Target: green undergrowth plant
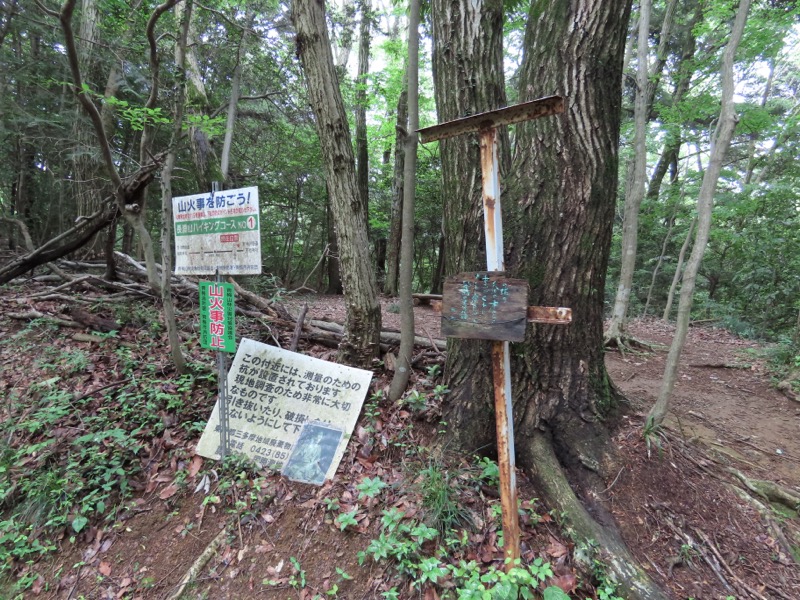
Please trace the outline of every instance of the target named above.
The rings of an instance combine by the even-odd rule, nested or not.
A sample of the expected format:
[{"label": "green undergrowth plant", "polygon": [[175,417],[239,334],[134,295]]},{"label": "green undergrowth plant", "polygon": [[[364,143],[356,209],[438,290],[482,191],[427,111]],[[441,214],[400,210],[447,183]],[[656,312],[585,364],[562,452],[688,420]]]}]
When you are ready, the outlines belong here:
[{"label": "green undergrowth plant", "polygon": [[[461,495],[469,491],[460,478],[461,473],[465,482],[483,478],[487,483],[497,480],[497,465],[489,459],[476,459],[474,463],[461,463],[457,469],[447,465],[443,457],[424,450],[404,467],[414,483],[409,489],[409,498],[415,498],[416,509],[408,513],[395,506],[383,509],[379,517],[380,531],[358,555],[359,564],[372,563],[385,564],[395,570],[397,585],[381,593],[384,599],[400,598],[400,589],[412,587],[422,593],[433,587],[441,600],[508,600],[527,599],[570,600],[560,588],[545,585],[548,579],[554,576],[551,566],[543,557],[535,557],[527,564],[519,562],[507,571],[500,561],[488,565],[479,563],[470,556],[475,536],[488,540],[491,533],[497,534],[499,548],[502,542],[501,522],[499,504],[492,503],[486,506],[486,519],[481,519],[483,530],[476,530],[476,524]],[[337,521],[341,529],[356,525],[357,508],[349,513],[340,512]]]},{"label": "green undergrowth plant", "polygon": [[[173,439],[197,435],[195,423],[205,420],[216,388],[211,372],[196,365],[184,376],[166,375],[159,366],[148,361],[147,347],[117,345],[115,354],[104,354],[106,362],[96,372],[105,379],[87,381],[86,370],[95,358],[85,349],[73,348],[46,350],[25,371],[26,378],[6,395],[5,415],[0,427],[0,579],[11,580],[19,593],[37,577],[30,578],[35,562],[64,542],[75,541],[94,524],[101,526],[112,523],[137,484],[144,481],[143,467],[155,442],[166,435]],[[49,344],[48,331],[29,327],[29,336],[44,345]],[[0,375],[4,375],[9,365],[0,366]],[[29,343],[22,338],[7,343]]]},{"label": "green undergrowth plant", "polygon": [[460,527],[471,525],[470,513],[460,505],[459,490],[459,484],[456,472],[449,469],[441,461],[431,457],[425,466],[420,470],[416,480],[416,485],[421,501],[426,522],[442,534]]}]

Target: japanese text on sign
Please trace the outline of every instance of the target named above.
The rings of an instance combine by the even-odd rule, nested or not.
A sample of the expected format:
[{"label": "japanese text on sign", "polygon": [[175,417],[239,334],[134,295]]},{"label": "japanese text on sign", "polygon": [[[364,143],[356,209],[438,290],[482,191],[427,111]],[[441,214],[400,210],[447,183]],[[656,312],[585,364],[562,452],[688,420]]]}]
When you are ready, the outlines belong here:
[{"label": "japanese text on sign", "polygon": [[[312,421],[330,425],[346,432],[325,474],[325,479],[330,479],[335,472],[358,417],[372,377],[371,372],[324,361],[257,342],[247,338],[242,338],[228,376],[228,398],[230,433],[230,451],[247,455],[260,465],[277,470],[283,467],[297,441],[304,423]],[[197,454],[211,458],[220,458],[218,402],[197,448]]]},{"label": "japanese text on sign", "polygon": [[445,336],[462,338],[519,341],[524,340],[526,323],[528,286],[526,281],[506,278],[502,272],[475,272],[459,274],[446,280],[443,291],[442,324],[442,332]]},{"label": "japanese text on sign", "polygon": [[231,274],[261,274],[261,260],[258,187],[213,192],[173,198],[173,206],[175,233],[175,272],[181,274],[211,274],[217,272]]},{"label": "japanese text on sign", "polygon": [[200,302],[200,335],[201,347],[221,351],[236,352],[235,336],[234,303],[234,287],[231,283],[199,282]]}]

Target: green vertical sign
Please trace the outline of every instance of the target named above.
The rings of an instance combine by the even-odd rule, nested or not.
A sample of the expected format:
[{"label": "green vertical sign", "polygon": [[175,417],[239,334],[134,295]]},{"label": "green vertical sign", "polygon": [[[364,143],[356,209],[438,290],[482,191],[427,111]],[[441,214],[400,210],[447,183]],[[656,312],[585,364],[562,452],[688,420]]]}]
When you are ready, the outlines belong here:
[{"label": "green vertical sign", "polygon": [[234,314],[234,289],[232,284],[202,281],[199,283],[200,303],[200,337],[201,347],[214,350],[235,353],[236,349]]}]

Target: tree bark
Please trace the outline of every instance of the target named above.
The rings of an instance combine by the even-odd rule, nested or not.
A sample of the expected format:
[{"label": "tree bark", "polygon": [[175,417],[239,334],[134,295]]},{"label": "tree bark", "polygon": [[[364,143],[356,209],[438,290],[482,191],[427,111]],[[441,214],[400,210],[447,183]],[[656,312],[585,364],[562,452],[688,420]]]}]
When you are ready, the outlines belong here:
[{"label": "tree bark", "polygon": [[637,254],[639,210],[645,194],[647,150],[646,139],[648,118],[649,80],[648,64],[649,60],[649,37],[650,17],[652,4],[651,0],[640,0],[637,52],[637,66],[636,89],[634,104],[634,142],[633,171],[630,186],[627,191],[625,201],[622,237],[621,270],[611,318],[606,337],[610,340],[621,340],[624,332],[630,300]]},{"label": "tree bark", "polygon": [[686,252],[691,242],[697,220],[696,218],[691,221],[688,231],[680,250],[675,272],[671,284],[662,318],[663,321],[668,322],[670,314],[675,292],[680,281],[683,269],[683,263]]},{"label": "tree bark", "polygon": [[346,308],[345,327],[345,338],[339,349],[339,359],[346,363],[368,368],[379,350],[380,311],[374,274],[368,252],[367,218],[363,211],[356,180],[355,165],[348,123],[334,66],[326,24],[323,3],[317,0],[295,0],[292,4],[292,18],[297,34],[297,49],[308,84],[309,98],[315,116],[336,229]]},{"label": "tree bark", "polygon": [[173,271],[172,236],[173,231],[172,188],[172,179],[176,158],[176,146],[182,131],[185,100],[186,58],[186,49],[193,6],[193,0],[186,0],[184,9],[181,14],[180,31],[175,53],[175,60],[178,77],[176,89],[174,94],[173,127],[170,149],[166,156],[161,174],[162,204],[161,249],[162,256],[161,295],[163,314],[173,362],[178,373],[183,374],[187,371],[186,361],[180,345],[180,338],[176,321],[171,285]]},{"label": "tree bark", "polygon": [[412,294],[412,276],[413,272],[415,181],[417,158],[417,133],[419,118],[418,77],[420,0],[410,0],[407,73],[408,89],[408,133],[405,139],[405,147],[401,253],[399,281],[399,289],[401,316],[401,343],[398,353],[395,372],[389,389],[389,399],[394,402],[398,400],[406,390],[411,372],[415,333],[414,312]]},{"label": "tree bark", "polygon": [[394,171],[392,189],[392,202],[390,214],[390,226],[387,247],[386,276],[384,290],[386,294],[393,296],[398,295],[398,283],[401,239],[402,219],[403,186],[404,172],[405,148],[404,142],[408,128],[408,97],[406,75],[404,75],[404,85],[397,102],[395,132],[395,152]]},{"label": "tree bark", "polygon": [[[497,0],[433,0],[431,7],[433,47],[434,92],[439,122],[443,122],[505,106],[506,102],[502,59],[503,5]],[[486,270],[482,208],[480,158],[477,133],[441,140],[439,144],[442,166],[442,199],[445,233],[445,275],[453,275],[463,271]],[[448,342],[448,358],[445,368],[445,380],[450,391],[444,417],[457,440],[469,451],[494,446],[495,436],[492,393],[491,346],[490,342],[450,338]],[[508,164],[507,131],[501,132],[501,180]]]},{"label": "tree bark", "polygon": [[370,0],[359,0],[361,16],[359,36],[358,70],[356,80],[355,103],[355,110],[357,183],[363,211],[369,223],[369,163],[366,116],[368,101],[367,91],[369,66],[371,10]]},{"label": "tree bark", "polygon": [[731,35],[722,57],[721,73],[722,89],[720,115],[712,138],[709,162],[704,174],[698,198],[698,214],[697,229],[693,247],[683,275],[675,334],[668,354],[658,399],[647,415],[647,427],[661,425],[669,409],[670,400],[676,380],[681,355],[687,334],[697,274],[705,252],[710,230],[714,196],[725,156],[729,147],[737,121],[734,102],[734,72],[733,67],[736,51],[741,40],[752,0],[740,0],[731,31]]}]

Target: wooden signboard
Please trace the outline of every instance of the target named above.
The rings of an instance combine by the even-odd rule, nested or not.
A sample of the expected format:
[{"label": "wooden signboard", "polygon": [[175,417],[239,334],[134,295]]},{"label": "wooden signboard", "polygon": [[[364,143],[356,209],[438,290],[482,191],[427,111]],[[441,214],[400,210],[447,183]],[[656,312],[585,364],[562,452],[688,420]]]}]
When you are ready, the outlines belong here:
[{"label": "wooden signboard", "polygon": [[442,334],[448,337],[520,342],[524,340],[527,320],[528,283],[524,280],[506,278],[503,272],[468,272],[447,278],[444,285],[442,301]]}]

